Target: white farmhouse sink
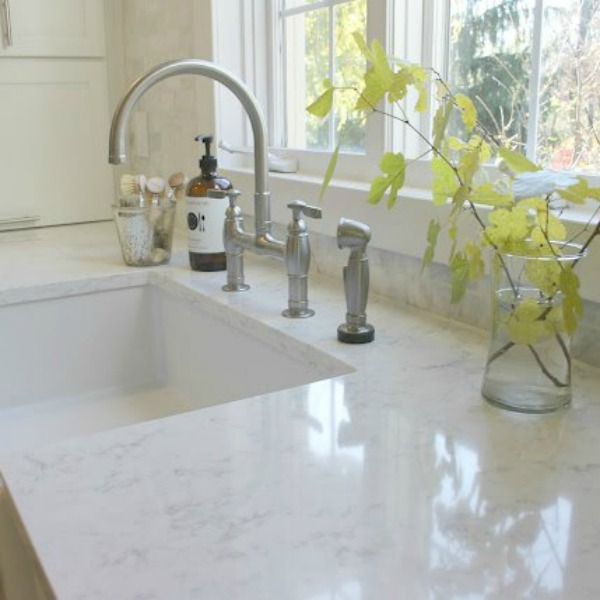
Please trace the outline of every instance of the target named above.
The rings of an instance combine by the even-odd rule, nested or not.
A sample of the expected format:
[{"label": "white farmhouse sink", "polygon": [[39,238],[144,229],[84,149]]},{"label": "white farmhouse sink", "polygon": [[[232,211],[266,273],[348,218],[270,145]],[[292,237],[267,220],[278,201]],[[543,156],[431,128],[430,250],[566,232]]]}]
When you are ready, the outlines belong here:
[{"label": "white farmhouse sink", "polygon": [[[170,415],[304,384],[349,372],[351,367],[255,321],[248,327],[236,327],[202,309],[202,300],[192,301],[157,286],[142,286],[11,305],[0,308],[0,454],[34,447],[41,444]],[[238,314],[232,321],[243,321],[244,317]]]}]

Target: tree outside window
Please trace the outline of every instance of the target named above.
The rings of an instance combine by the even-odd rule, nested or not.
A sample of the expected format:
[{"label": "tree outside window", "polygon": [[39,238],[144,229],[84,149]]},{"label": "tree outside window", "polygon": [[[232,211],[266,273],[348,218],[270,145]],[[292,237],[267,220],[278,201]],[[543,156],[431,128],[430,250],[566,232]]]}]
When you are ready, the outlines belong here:
[{"label": "tree outside window", "polygon": [[281,13],[283,24],[283,46],[285,71],[286,145],[291,148],[326,151],[331,151],[342,138],[342,150],[348,152],[363,152],[365,144],[365,122],[351,112],[357,98],[354,93],[340,96],[335,113],[325,120],[318,119],[306,113],[305,109],[322,91],[324,80],[329,79],[335,86],[354,85],[364,67],[364,60],[352,37],[354,30],[366,34],[367,0],[330,0],[315,2],[300,2],[296,0],[286,0]]},{"label": "tree outside window", "polygon": [[448,78],[453,88],[462,90],[475,101],[481,119],[488,131],[501,141],[510,141],[519,145],[534,159],[556,169],[578,169],[584,171],[600,171],[600,0],[453,0],[451,4],[449,61]]}]

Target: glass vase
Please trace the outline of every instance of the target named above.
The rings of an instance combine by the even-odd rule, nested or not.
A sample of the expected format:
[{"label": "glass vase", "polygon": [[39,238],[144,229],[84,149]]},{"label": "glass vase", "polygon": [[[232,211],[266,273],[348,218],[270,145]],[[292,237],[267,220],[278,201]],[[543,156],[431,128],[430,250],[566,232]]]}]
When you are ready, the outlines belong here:
[{"label": "glass vase", "polygon": [[482,388],[482,396],[491,403],[506,409],[529,413],[543,413],[555,411],[569,405],[571,401],[571,356],[572,322],[568,327],[563,308],[565,296],[561,288],[561,273],[570,271],[584,255],[580,246],[573,244],[553,245],[552,254],[541,256],[533,256],[503,253],[496,253],[492,259],[492,325],[491,338]]}]

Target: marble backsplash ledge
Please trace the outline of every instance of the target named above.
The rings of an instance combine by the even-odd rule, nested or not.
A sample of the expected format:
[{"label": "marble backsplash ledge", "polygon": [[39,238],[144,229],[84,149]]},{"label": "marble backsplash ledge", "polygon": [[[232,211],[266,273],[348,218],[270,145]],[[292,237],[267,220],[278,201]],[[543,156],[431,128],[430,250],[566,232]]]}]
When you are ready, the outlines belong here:
[{"label": "marble backsplash ledge", "polygon": [[[423,271],[420,260],[414,257],[369,246],[368,251],[370,271],[370,291],[391,300],[401,306],[411,306],[471,325],[484,330],[489,330],[491,319],[490,284],[487,277],[469,285],[464,299],[459,304],[450,304],[451,284],[450,272],[447,266],[435,262]],[[578,360],[600,368],[600,304],[590,301],[584,301],[584,314],[573,342],[573,356]],[[339,281],[342,287],[342,269],[347,263],[348,253],[337,248],[336,238],[311,231],[312,267],[316,272]]]}]

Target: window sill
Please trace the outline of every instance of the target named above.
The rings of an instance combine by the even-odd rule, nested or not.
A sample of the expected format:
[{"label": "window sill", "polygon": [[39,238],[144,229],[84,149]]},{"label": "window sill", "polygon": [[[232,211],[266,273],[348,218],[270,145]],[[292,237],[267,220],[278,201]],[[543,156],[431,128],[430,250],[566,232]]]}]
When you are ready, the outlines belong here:
[{"label": "window sill", "polygon": [[[389,210],[384,200],[375,206],[366,201],[370,185],[366,182],[333,179],[330,184],[320,205],[323,209],[323,219],[310,221],[309,229],[335,238],[338,224],[341,217],[354,219],[368,224],[372,231],[371,247],[411,256],[420,259],[423,255],[427,244],[426,235],[429,222],[432,218],[442,216],[442,210],[432,204],[431,192],[423,188],[405,187],[401,192],[396,206]],[[287,204],[294,199],[301,199],[310,204],[317,204],[322,184],[322,178],[298,173],[286,174],[273,172],[269,174],[270,189],[272,194],[271,219],[276,223],[284,225],[291,219]],[[254,186],[253,169],[243,167],[237,167],[221,170],[242,193],[240,205],[245,214],[254,214],[253,198]],[[588,257],[581,265],[582,294],[586,299],[600,302],[600,272],[592,267],[596,260],[595,256],[600,254],[600,244],[593,244]],[[571,237],[587,223],[589,217],[574,209],[562,216]],[[435,261],[445,265],[450,248],[444,236],[440,236]],[[465,219],[460,227],[466,237],[477,237],[479,232],[473,218],[470,223]]]}]

